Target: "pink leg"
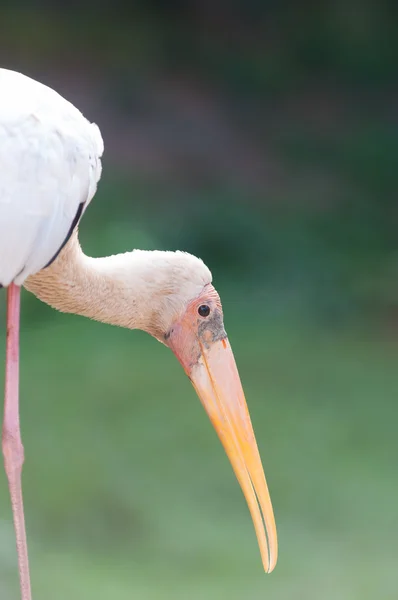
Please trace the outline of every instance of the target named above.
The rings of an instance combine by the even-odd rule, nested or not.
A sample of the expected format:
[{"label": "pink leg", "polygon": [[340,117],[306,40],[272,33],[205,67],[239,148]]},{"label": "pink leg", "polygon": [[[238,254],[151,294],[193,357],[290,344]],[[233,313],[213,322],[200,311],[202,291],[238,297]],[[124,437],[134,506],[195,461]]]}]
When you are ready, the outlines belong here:
[{"label": "pink leg", "polygon": [[7,289],[7,330],[6,353],[5,396],[3,428],[2,447],[4,458],[4,463],[9,486],[15,530],[22,600],[31,600],[31,592],[25,524],[22,493],[21,476],[24,459],[24,450],[21,440],[19,418],[19,331],[20,309],[20,287],[12,283]]}]

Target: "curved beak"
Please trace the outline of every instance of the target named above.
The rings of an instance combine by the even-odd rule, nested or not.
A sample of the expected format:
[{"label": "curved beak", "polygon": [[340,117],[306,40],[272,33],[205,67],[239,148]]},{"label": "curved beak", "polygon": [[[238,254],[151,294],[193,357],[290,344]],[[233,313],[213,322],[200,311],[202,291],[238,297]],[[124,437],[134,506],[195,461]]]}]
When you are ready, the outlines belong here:
[{"label": "curved beak", "polygon": [[[183,325],[184,331],[175,332],[174,340],[169,344],[179,359],[190,379],[221,441],[245,496],[253,521],[265,571],[269,573],[274,569],[277,561],[278,548],[276,528],[272,505],[247,405],[232,350],[225,334],[214,341],[207,335],[196,337],[195,344],[188,343],[192,335],[192,329],[189,333]],[[192,351],[196,346],[196,352]]]}]

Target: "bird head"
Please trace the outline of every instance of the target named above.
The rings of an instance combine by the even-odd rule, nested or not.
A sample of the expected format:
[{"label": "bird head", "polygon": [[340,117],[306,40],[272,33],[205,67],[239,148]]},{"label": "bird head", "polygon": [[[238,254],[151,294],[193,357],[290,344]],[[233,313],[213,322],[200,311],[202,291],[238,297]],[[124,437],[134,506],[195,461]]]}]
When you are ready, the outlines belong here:
[{"label": "bird head", "polygon": [[[193,385],[222,443],[246,499],[253,521],[260,549],[263,565],[266,572],[272,572],[277,560],[277,534],[271,501],[243,390],[232,350],[224,326],[223,312],[220,297],[211,282],[211,273],[201,260],[187,253],[161,253],[151,258],[162,260],[163,269],[156,268],[157,304],[152,304],[153,309],[147,330],[173,351]],[[163,277],[163,283],[159,285],[159,277]],[[152,302],[156,293],[152,290]]]}]

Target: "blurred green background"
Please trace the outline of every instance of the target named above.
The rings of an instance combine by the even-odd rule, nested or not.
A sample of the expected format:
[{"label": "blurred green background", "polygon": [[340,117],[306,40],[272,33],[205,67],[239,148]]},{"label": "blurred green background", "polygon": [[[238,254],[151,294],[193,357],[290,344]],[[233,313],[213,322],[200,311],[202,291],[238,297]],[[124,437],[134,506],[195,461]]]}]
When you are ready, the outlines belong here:
[{"label": "blurred green background", "polygon": [[[144,333],[125,331],[54,312],[25,292],[23,299],[22,350],[22,429],[26,455],[24,486],[34,597],[42,600],[105,599],[355,600],[396,599],[398,592],[397,444],[398,218],[397,193],[398,153],[397,3],[350,0],[327,2],[157,0],[123,3],[119,0],[52,2],[3,0],[0,9],[0,66],[20,70],[58,90],[101,126],[105,142],[104,171],[97,195],[82,221],[80,236],[85,251],[97,256],[135,248],[184,249],[202,257],[211,269],[223,300],[226,324],[240,370],[274,504],[280,540],[280,560],[273,575],[264,576],[249,512],[223,451],[189,383],[171,353]],[[6,478],[0,474],[0,599],[18,599],[16,560]],[[4,319],[4,292],[0,307]]]}]

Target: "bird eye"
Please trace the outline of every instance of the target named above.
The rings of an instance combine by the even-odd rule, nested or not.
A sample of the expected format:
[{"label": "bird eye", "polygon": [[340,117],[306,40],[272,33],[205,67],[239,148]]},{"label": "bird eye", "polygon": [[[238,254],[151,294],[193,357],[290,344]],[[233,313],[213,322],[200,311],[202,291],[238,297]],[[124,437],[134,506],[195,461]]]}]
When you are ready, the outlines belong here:
[{"label": "bird eye", "polygon": [[202,317],[207,317],[210,313],[210,307],[207,305],[200,305],[198,308],[198,314]]}]

